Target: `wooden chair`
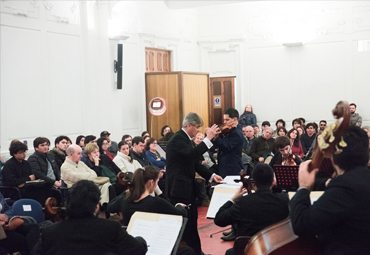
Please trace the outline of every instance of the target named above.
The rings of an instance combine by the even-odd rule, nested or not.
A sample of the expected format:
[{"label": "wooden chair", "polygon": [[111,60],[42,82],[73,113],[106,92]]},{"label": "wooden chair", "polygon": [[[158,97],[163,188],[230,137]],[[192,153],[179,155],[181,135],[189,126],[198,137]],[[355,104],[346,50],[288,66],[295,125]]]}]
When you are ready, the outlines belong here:
[{"label": "wooden chair", "polygon": [[300,255],[322,255],[323,253],[322,248],[317,239],[313,237],[312,238],[304,237],[299,237],[294,234],[291,223],[291,220],[288,218],[284,220],[266,228],[262,230],[256,234],[251,238],[244,251],[244,255],[264,255],[268,254],[273,255],[285,255],[289,254]]},{"label": "wooden chair", "polygon": [[233,250],[235,255],[243,255],[244,253],[245,248],[251,238],[250,236],[241,236],[237,237],[234,243]]}]

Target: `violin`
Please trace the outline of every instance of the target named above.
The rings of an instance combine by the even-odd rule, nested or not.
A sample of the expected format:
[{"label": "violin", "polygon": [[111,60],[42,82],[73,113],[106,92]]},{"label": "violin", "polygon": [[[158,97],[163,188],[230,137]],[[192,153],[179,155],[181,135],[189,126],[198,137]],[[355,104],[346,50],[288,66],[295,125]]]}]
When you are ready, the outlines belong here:
[{"label": "violin", "polygon": [[255,180],[246,178],[247,172],[245,170],[241,170],[240,173],[240,182],[242,182],[243,186],[247,191],[248,194],[251,194],[251,191],[255,189],[254,181]]},{"label": "violin", "polygon": [[49,197],[45,202],[45,212],[53,217],[55,223],[56,222],[64,221],[67,216],[66,209],[65,207],[58,206],[56,198],[52,197]]},{"label": "violin", "polygon": [[220,127],[221,132],[220,134],[224,136],[225,136],[229,134],[235,130],[237,128],[235,127],[231,127],[231,128],[228,126],[224,126],[226,125]]},{"label": "violin", "polygon": [[349,106],[348,102],[344,101],[340,101],[332,111],[333,115],[337,120],[329,126],[326,127],[317,141],[318,141],[318,145],[313,152],[312,160],[308,168],[309,172],[320,167],[322,163],[324,157],[330,158],[333,153],[337,154],[342,152],[342,149],[339,148],[338,145],[342,148],[348,146],[343,139],[343,135],[345,134],[349,127],[350,121],[350,113]]},{"label": "violin", "polygon": [[132,179],[133,173],[129,172],[123,173],[125,172],[120,172],[117,174],[116,183],[117,183],[121,185],[127,189],[129,187],[130,187]]}]

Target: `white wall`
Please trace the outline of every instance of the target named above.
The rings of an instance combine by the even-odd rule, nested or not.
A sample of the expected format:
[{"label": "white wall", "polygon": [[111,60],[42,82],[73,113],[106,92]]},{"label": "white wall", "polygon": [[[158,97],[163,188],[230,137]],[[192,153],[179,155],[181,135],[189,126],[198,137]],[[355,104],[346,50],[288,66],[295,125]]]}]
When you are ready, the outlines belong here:
[{"label": "white wall", "polygon": [[[236,92],[238,110],[242,112],[246,104],[252,104],[259,123],[266,120],[274,124],[277,119],[282,118],[289,123],[296,117],[304,117],[308,121],[318,121],[323,119],[333,122],[331,111],[340,99],[358,104],[357,110],[364,119],[364,124],[370,124],[370,110],[367,106],[367,96],[370,92],[370,52],[357,52],[357,40],[370,39],[370,1],[333,1],[327,2],[311,1],[285,2],[281,1],[271,2],[261,1],[199,8],[198,36],[201,59],[201,71],[210,73],[211,77],[224,76],[236,76],[237,83]],[[287,29],[289,35],[297,36],[311,34],[311,38],[301,38],[305,46],[295,47],[284,47],[279,36]]]},{"label": "white wall", "polygon": [[[46,136],[53,142],[56,136],[64,134],[69,136],[74,141],[78,135],[98,134],[105,129],[111,132],[113,140],[119,141],[123,134],[139,135],[146,128],[145,91],[145,47],[155,47],[171,50],[173,55],[172,71],[195,71],[199,70],[196,38],[197,32],[197,10],[171,10],[161,1],[141,1],[135,2],[123,1],[0,1],[1,15],[1,91],[0,135],[1,155],[7,154],[9,144],[12,139],[28,140],[30,153],[33,149],[32,142],[36,136]],[[117,90],[113,70],[113,60],[117,58],[117,43],[124,43],[123,90]],[[113,41],[108,38],[111,20],[119,27],[120,31],[131,37],[126,41]]]}]

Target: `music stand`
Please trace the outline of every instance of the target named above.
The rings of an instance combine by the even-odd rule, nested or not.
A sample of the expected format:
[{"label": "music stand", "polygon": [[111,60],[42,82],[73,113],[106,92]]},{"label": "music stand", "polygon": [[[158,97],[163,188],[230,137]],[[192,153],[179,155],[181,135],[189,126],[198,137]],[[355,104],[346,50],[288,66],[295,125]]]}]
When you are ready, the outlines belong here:
[{"label": "music stand", "polygon": [[274,165],[273,167],[275,174],[277,182],[277,188],[281,188],[282,190],[291,191],[295,191],[299,188],[298,181],[298,175],[299,165],[293,166]]},{"label": "music stand", "polygon": [[173,249],[171,255],[176,255],[178,250],[179,246],[180,243],[186,226],[188,220],[189,219],[184,217],[183,219],[183,223],[182,225],[178,236]]}]

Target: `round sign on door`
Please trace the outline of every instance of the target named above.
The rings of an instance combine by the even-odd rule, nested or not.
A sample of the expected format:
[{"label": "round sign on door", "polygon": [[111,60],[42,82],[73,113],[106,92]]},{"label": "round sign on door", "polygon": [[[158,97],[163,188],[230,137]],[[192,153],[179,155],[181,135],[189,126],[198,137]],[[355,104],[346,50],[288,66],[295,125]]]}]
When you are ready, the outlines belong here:
[{"label": "round sign on door", "polygon": [[166,110],[166,103],[164,99],[159,97],[155,97],[150,101],[148,106],[149,108],[150,113],[156,116],[159,116],[163,114]]}]

